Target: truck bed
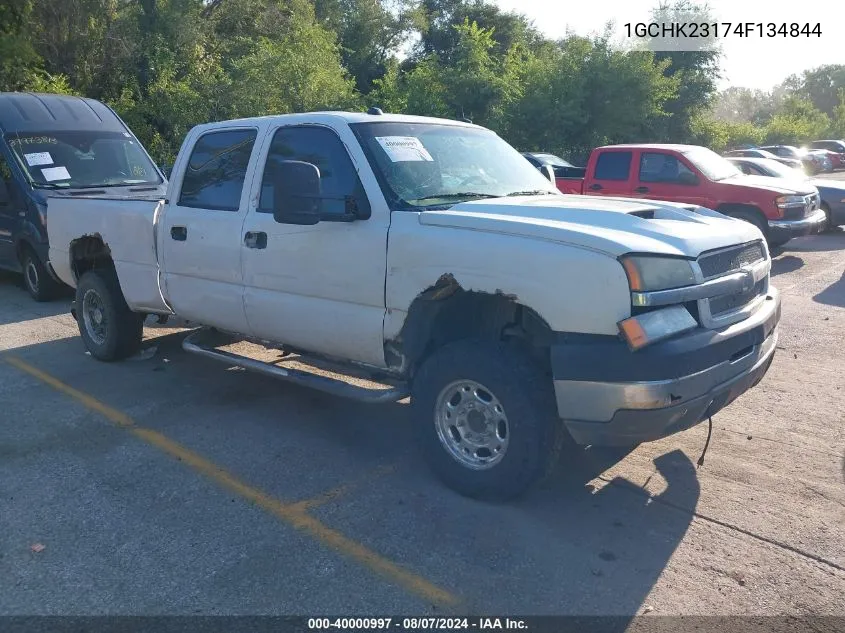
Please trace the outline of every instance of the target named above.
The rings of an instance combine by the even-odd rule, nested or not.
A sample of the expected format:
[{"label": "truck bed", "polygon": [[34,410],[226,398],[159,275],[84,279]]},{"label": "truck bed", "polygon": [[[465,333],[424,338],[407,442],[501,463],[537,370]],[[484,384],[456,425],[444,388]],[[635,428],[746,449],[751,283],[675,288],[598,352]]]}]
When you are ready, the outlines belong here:
[{"label": "truck bed", "polygon": [[135,311],[154,313],[171,313],[161,291],[156,237],[157,221],[165,202],[159,198],[138,199],[125,197],[81,196],[66,197],[57,195],[48,201],[47,221],[50,246],[49,255],[50,264],[59,278],[71,287],[76,287],[76,278],[71,265],[71,252],[74,242],[83,236],[101,239],[110,250],[127,304]]}]

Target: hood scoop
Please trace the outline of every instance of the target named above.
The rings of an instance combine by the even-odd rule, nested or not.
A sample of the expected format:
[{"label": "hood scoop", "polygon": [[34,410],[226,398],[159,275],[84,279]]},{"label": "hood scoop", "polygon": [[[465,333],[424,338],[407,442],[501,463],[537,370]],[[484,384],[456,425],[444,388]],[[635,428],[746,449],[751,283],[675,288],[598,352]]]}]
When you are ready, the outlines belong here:
[{"label": "hood scoop", "polygon": [[639,208],[627,212],[627,215],[650,220],[696,221],[696,216],[702,214],[703,208],[693,205],[666,207],[662,206],[651,208]]}]

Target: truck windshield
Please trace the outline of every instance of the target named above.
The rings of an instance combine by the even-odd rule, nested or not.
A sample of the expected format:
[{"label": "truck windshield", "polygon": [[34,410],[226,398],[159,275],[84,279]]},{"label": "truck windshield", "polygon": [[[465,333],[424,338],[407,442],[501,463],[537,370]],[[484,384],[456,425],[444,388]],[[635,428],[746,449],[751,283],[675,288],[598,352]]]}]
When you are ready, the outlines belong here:
[{"label": "truck windshield", "polygon": [[351,125],[361,144],[392,210],[417,210],[447,206],[463,201],[512,195],[537,195],[558,194],[556,187],[516,150],[491,131],[467,126],[430,123],[381,122]]},{"label": "truck windshield", "polygon": [[742,173],[736,166],[726,159],[709,149],[703,147],[684,152],[684,156],[711,181],[719,181],[742,175]]},{"label": "truck windshield", "polygon": [[4,138],[17,160],[28,175],[35,188],[94,188],[144,184],[158,184],[162,181],[154,165],[135,140],[125,133],[98,131],[64,131],[36,133],[16,134],[7,133]]}]

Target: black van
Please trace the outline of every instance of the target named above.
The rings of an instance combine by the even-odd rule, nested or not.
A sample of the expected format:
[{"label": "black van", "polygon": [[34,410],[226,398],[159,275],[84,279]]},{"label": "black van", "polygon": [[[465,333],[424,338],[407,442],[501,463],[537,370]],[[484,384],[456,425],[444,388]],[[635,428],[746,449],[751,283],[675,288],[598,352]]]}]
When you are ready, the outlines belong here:
[{"label": "black van", "polygon": [[47,199],[52,196],[97,195],[134,197],[165,196],[167,180],[163,174],[131,131],[112,109],[96,100],[62,95],[23,93],[0,93],[0,268],[23,273],[26,288],[36,301],[45,301],[54,297],[61,286],[51,269],[48,260],[48,236]]}]

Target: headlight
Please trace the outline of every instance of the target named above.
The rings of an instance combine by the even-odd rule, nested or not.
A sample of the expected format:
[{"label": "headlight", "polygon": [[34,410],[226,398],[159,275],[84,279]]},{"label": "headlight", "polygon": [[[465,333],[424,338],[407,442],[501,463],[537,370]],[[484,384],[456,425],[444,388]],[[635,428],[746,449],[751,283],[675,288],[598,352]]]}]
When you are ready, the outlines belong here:
[{"label": "headlight", "polygon": [[782,196],[777,198],[775,202],[777,207],[782,209],[791,207],[800,206],[804,206],[805,202],[803,196],[791,195],[789,196]]},{"label": "headlight", "polygon": [[632,352],[670,337],[695,329],[699,325],[686,308],[682,306],[671,306],[665,308],[626,319],[618,323],[619,330]]},{"label": "headlight", "polygon": [[647,292],[671,289],[696,284],[695,276],[690,262],[683,259],[666,257],[630,255],[622,258],[620,260],[628,278],[630,289],[635,292]]}]

